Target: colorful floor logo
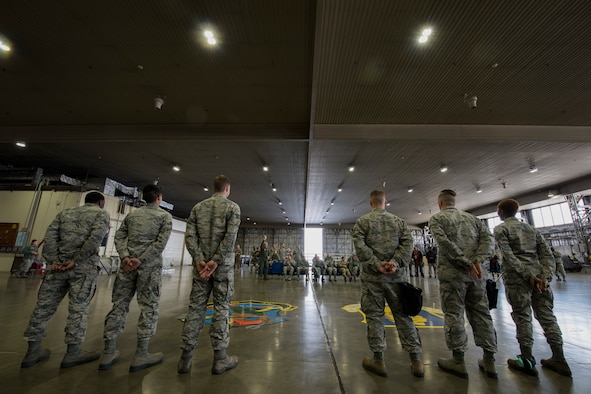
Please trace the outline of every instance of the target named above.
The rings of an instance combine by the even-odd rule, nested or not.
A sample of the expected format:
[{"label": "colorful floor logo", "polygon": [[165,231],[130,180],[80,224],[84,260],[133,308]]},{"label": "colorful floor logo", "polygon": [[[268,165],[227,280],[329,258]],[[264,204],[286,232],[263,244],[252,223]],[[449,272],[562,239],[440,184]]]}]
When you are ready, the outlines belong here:
[{"label": "colorful floor logo", "polygon": [[[264,325],[268,325],[286,321],[286,313],[294,310],[298,307],[289,304],[273,302],[249,300],[243,300],[241,301],[232,301],[230,304],[230,326],[235,327],[257,328]],[[206,313],[205,324],[210,324],[213,316],[213,303],[208,303]],[[185,315],[178,317],[178,320],[185,321]]]},{"label": "colorful floor logo", "polygon": [[[444,317],[443,312],[439,309],[423,307],[419,315],[412,317],[416,327],[425,329],[434,328],[443,328],[444,324]],[[390,309],[387,305],[384,310],[385,314],[384,319],[384,326],[392,328],[395,327],[394,319]],[[360,308],[360,304],[349,304],[341,308],[349,312],[354,313],[359,312],[363,317],[362,323],[366,323],[366,319],[365,315]]]}]

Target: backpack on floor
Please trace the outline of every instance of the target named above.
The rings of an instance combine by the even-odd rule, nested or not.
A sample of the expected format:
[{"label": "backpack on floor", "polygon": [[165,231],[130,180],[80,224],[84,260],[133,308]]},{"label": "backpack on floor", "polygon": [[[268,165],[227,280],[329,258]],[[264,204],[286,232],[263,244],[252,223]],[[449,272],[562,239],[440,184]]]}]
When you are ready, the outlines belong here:
[{"label": "backpack on floor", "polygon": [[423,297],[422,296],[422,289],[414,286],[408,282],[400,282],[401,294],[401,300],[403,312],[407,315],[411,316],[415,316],[419,314],[422,308]]}]

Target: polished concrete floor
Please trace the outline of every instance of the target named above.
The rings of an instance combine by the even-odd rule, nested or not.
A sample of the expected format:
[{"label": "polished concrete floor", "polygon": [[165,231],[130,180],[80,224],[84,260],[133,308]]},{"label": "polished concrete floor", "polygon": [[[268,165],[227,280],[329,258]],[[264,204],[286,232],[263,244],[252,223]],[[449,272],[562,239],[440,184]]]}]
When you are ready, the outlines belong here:
[{"label": "polished concrete floor", "polygon": [[[492,313],[498,336],[499,350],[497,356],[498,380],[488,379],[476,366],[482,350],[475,347],[469,326],[470,348],[466,355],[469,374],[469,381],[446,374],[437,367],[437,358],[450,356],[444,341],[437,279],[410,278],[412,282],[424,289],[424,311],[414,320],[420,328],[426,373],[424,378],[412,377],[407,354],[401,348],[395,328],[387,328],[388,349],[385,355],[390,377],[385,378],[368,373],[361,366],[362,357],[370,355],[366,341],[364,317],[356,311],[360,293],[360,282],[344,283],[341,277],[337,282],[309,283],[302,281],[285,281],[279,276],[271,276],[269,280],[259,280],[246,268],[236,272],[235,301],[245,301],[234,310],[236,327],[232,327],[229,353],[239,355],[240,362],[236,369],[215,376],[211,374],[212,353],[207,328],[202,332],[190,375],[177,375],[176,367],[180,352],[178,348],[182,324],[180,319],[185,311],[191,284],[191,267],[175,267],[164,274],[158,331],[151,341],[150,350],[165,352],[163,364],[139,372],[129,373],[128,369],[135,347],[135,332],[138,310],[134,300],[125,331],[119,341],[121,360],[108,371],[98,371],[98,361],[68,369],[58,368],[64,353],[63,330],[66,314],[66,302],[62,304],[50,324],[44,345],[53,351],[50,359],[27,369],[19,368],[26,349],[22,335],[36,301],[36,292],[40,283],[38,278],[10,278],[8,273],[0,273],[0,363],[1,393],[183,393],[197,392],[218,393],[569,393],[591,393],[591,275],[569,273],[567,282],[552,283],[555,294],[555,311],[564,336],[565,354],[573,373],[572,379],[538,367],[540,373],[537,379],[507,369],[506,359],[519,353],[513,324],[501,285],[498,307]],[[110,296],[115,275],[102,275],[92,306],[84,349],[101,350],[103,319],[111,307]],[[536,322],[534,354],[538,360],[549,356],[550,352],[542,332]]]}]

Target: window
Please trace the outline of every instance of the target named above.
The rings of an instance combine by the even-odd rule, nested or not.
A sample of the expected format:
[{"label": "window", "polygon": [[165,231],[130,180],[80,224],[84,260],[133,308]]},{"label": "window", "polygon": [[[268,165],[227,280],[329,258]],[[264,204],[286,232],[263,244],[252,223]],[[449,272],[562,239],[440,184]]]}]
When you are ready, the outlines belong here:
[{"label": "window", "polygon": [[315,254],[321,257],[323,256],[323,228],[304,228],[304,253],[308,261],[311,261]]}]

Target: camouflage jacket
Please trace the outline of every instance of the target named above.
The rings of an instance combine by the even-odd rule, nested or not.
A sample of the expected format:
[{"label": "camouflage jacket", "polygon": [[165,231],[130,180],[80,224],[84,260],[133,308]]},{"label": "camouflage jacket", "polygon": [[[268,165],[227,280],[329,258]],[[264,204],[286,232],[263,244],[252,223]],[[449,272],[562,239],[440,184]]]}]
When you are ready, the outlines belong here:
[{"label": "camouflage jacket", "polygon": [[153,202],[132,212],[125,217],[121,225],[115,235],[115,245],[120,258],[123,259],[126,257],[139,258],[143,264],[155,265],[162,264],[162,254],[170,236],[172,229],[172,219],[171,214],[162,209]]}]

